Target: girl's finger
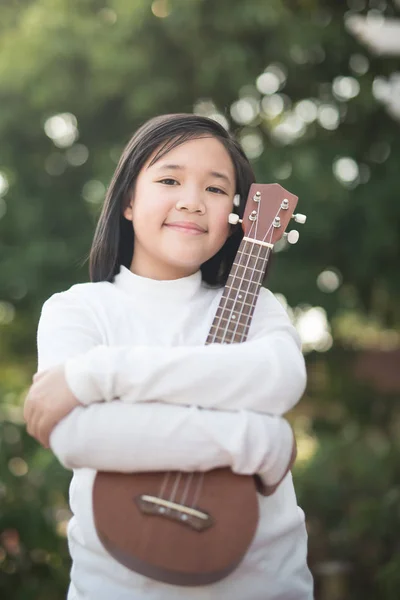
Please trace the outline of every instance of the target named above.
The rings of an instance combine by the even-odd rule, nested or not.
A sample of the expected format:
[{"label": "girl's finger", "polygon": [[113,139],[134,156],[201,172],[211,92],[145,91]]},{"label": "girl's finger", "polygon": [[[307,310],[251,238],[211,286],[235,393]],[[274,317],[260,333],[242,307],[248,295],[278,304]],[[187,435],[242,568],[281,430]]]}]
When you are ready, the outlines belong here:
[{"label": "girl's finger", "polygon": [[39,432],[40,423],[42,418],[41,415],[40,410],[39,412],[36,408],[31,411],[28,421],[28,431],[31,435],[37,439],[37,436]]},{"label": "girl's finger", "polygon": [[31,391],[29,391],[24,403],[23,416],[25,421],[28,423],[32,415],[33,405],[31,397]]},{"label": "girl's finger", "polygon": [[49,442],[50,434],[54,426],[52,421],[45,417],[38,423],[38,438],[37,438],[44,447],[47,448],[49,447]]}]

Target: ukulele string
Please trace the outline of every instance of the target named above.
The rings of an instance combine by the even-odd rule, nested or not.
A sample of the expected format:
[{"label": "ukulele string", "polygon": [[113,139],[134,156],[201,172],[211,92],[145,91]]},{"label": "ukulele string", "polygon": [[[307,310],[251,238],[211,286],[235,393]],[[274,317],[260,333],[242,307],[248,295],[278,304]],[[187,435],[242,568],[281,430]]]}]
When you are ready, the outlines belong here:
[{"label": "ukulele string", "polygon": [[[247,301],[247,297],[250,291],[250,287],[252,283],[261,284],[264,274],[264,270],[269,258],[270,252],[268,250],[266,257],[261,259],[263,263],[263,268],[258,275],[259,281],[254,277],[255,281],[253,281],[253,276],[257,269],[258,262],[260,259],[261,251],[263,247],[259,244],[258,253],[248,284],[243,304]],[[254,305],[256,301],[255,294],[250,293],[253,297],[251,304],[252,306],[247,317],[247,321],[241,336],[241,342],[247,334],[247,326],[249,323]],[[281,210],[280,206],[264,237],[261,241],[266,241],[266,237],[270,236],[268,242],[271,243],[273,235],[273,222],[279,214]],[[227,317],[228,321],[223,340],[228,330],[229,319],[231,319],[236,306],[238,295],[232,305],[230,315]],[[236,326],[232,334],[232,339],[234,339],[239,325],[242,313],[241,311],[239,317],[236,321]],[[244,276],[250,261],[251,254],[250,252],[246,266],[244,266],[243,271],[242,284],[244,280]],[[258,218],[256,222],[256,237],[257,233]],[[240,284],[238,291],[243,291]],[[253,241],[253,249],[255,243]],[[249,236],[251,231],[250,229]]]},{"label": "ukulele string", "polygon": [[[246,291],[242,289],[242,285],[244,282],[244,276],[249,264],[252,254],[249,252],[246,264],[243,269],[243,274],[237,291],[244,292],[245,296],[245,302],[250,289],[251,283],[255,283],[250,279],[248,282],[247,290]],[[204,472],[202,472],[199,477],[195,493],[193,498],[192,507],[196,506],[200,494],[204,479]],[[187,479],[181,501],[182,505],[186,500],[193,477],[193,473],[190,473]],[[182,474],[178,472],[170,497],[170,501],[174,500]],[[221,313],[219,317],[219,322],[215,329],[218,330],[228,299],[232,300],[229,295],[233,288],[232,286],[228,288],[228,295],[225,299],[225,305],[221,309]],[[259,244],[258,252],[253,269],[253,276],[256,271],[261,252],[262,246]],[[236,294],[236,296],[233,300],[229,318],[231,318],[237,303],[239,294]],[[245,327],[241,336],[242,340],[246,335],[246,331],[251,315],[251,309],[250,309]],[[230,321],[228,316],[227,324],[221,342],[224,343]],[[273,228],[271,224],[263,240],[264,241],[271,231],[270,239],[272,239]],[[162,486],[162,493],[163,495],[169,475],[169,471],[165,478],[164,484]],[[252,224],[248,234],[250,235],[255,223],[257,233],[258,220]],[[239,268],[244,266],[236,263],[236,269],[233,278],[236,277]],[[232,336],[232,340],[236,334],[239,323],[239,318]],[[250,240],[246,240],[242,253],[247,249],[247,245],[250,244]],[[264,259],[260,258],[266,264],[270,254],[270,250]],[[216,331],[213,335],[213,341],[216,341]],[[260,281],[256,281],[257,284],[261,283],[262,275],[262,271],[261,274]],[[279,208],[276,216],[279,214],[280,210]],[[254,306],[254,297],[252,303]]]},{"label": "ukulele string", "polygon": [[176,493],[177,493],[182,474],[181,472],[178,472],[177,476],[176,476],[174,484],[172,488],[171,494],[169,498],[170,503],[171,502],[174,502]]},{"label": "ukulele string", "polygon": [[160,490],[158,496],[161,499],[163,499],[163,496],[166,489],[167,485],[171,472],[172,471],[168,471],[165,475],[161,485]]},{"label": "ukulele string", "polygon": [[[267,253],[265,257],[261,257],[262,264],[262,268],[258,276],[259,280],[252,283],[261,284],[264,277],[266,266],[268,262],[272,249],[273,248],[267,248]],[[257,300],[254,294],[250,294],[254,297],[251,303],[252,307],[249,311],[245,325],[243,325],[243,330],[242,337],[240,341],[242,341],[245,336],[247,336],[248,330],[250,326],[250,322],[252,315],[252,308],[254,307]],[[265,242],[272,243],[273,232],[274,234],[272,223],[264,237],[261,241]],[[258,254],[255,261],[255,265],[253,268],[253,273],[258,270],[257,268],[258,262],[260,259],[261,250],[262,246],[260,244]],[[241,313],[239,318],[236,322],[236,326],[232,336],[234,340],[242,313]],[[250,282],[248,286],[247,290],[245,294],[245,301],[246,303],[248,293],[251,285],[252,280],[252,276],[250,276]],[[278,217],[281,210],[281,208],[279,208],[274,218],[274,221]],[[253,242],[253,248],[255,243]],[[232,315],[233,308],[231,313]],[[269,239],[267,240],[267,236]]]},{"label": "ukulele string", "polygon": [[[200,493],[204,477],[204,473],[202,473],[199,478],[196,488],[196,490],[192,504],[192,508],[195,506]],[[184,491],[183,496],[186,500],[193,477],[193,473],[190,473],[191,477],[188,477]],[[162,498],[166,487],[170,472],[168,472],[164,479],[159,492],[159,497]],[[240,265],[236,264],[236,268],[235,277]],[[216,339],[216,335],[214,332],[213,337],[213,343]],[[225,307],[221,307],[221,315],[223,312]],[[245,248],[249,242],[246,240],[244,248]],[[253,222],[250,232],[254,225]],[[220,326],[219,324],[215,327],[217,328]],[[232,287],[228,290],[231,291]],[[227,298],[225,302],[226,305]],[[219,318],[221,321],[221,316]]]},{"label": "ukulele string", "polygon": [[[194,508],[197,504],[203,484],[204,480],[204,472],[202,472],[199,477],[196,489],[191,507]],[[222,343],[224,342],[225,336],[228,329],[229,322],[228,322],[223,336]],[[236,263],[236,271],[233,277],[235,277],[239,269],[240,265]],[[228,286],[228,297],[225,301],[225,305],[229,296],[229,292],[233,289],[231,285],[230,289]],[[224,310],[224,307],[221,307],[221,314],[218,321],[221,321],[221,316]],[[244,249],[246,249],[246,247],[249,242],[246,239]],[[216,333],[213,334],[213,341],[217,340],[216,339]],[[248,262],[249,262],[251,254],[248,254]],[[217,325],[216,329],[220,326]],[[237,300],[235,298],[234,302]],[[252,226],[253,227],[254,223]]]},{"label": "ukulele string", "polygon": [[[228,328],[231,321],[233,320],[232,317],[239,299],[242,300],[242,293],[246,294],[243,303],[244,304],[246,302],[251,283],[253,283],[252,278],[248,279],[247,291],[242,288],[245,281],[245,275],[252,257],[251,249],[250,247],[250,251],[247,255],[247,261],[245,265],[237,265],[236,273],[241,266],[244,269],[239,284],[239,289],[237,290],[231,306],[229,317],[226,317],[227,323],[221,343],[225,343],[226,336],[228,332],[231,333],[231,343],[236,333],[240,321],[241,313],[240,311],[239,317],[236,321],[236,326],[234,332],[228,330]],[[260,256],[262,247],[260,244],[258,250],[258,255],[256,258],[256,266]],[[247,243],[251,245],[251,240],[246,240],[246,244],[243,249],[245,251]],[[249,231],[249,237],[251,233],[251,230],[258,221],[255,221]],[[252,275],[256,272],[254,266]],[[245,335],[243,331],[242,339]],[[254,249],[254,242],[253,247]]]},{"label": "ukulele string", "polygon": [[[227,318],[227,324],[224,332],[223,341],[225,341],[227,333],[231,334],[231,342],[235,339],[242,315],[242,311],[241,310],[239,316],[236,320],[234,331],[230,331],[228,328],[233,319],[232,316],[236,307],[237,300],[239,299],[239,295],[244,297],[243,304],[247,302],[248,304],[254,305],[255,301],[255,295],[251,291],[251,285],[255,283],[258,284],[261,282],[256,280],[256,277],[245,280],[246,271],[249,267],[248,266],[251,254],[250,253],[247,264],[244,268],[242,278],[240,282],[238,292],[241,292],[237,296],[232,306],[230,315]],[[252,269],[252,276],[257,271],[256,267],[263,247],[259,244],[258,249],[258,254],[255,261],[255,265]],[[241,335],[241,342],[246,334],[246,329],[245,327]],[[245,291],[242,286],[246,280],[248,285]],[[252,301],[248,303],[248,295],[252,296]]]},{"label": "ukulele string", "polygon": [[[196,506],[200,495],[204,480],[204,471],[200,475],[197,486],[196,491],[193,498],[192,507],[193,508]],[[229,320],[228,320],[224,333],[222,340],[223,344],[229,324]],[[239,284],[239,291],[242,292],[241,287],[242,283],[244,283],[244,272],[242,278]],[[247,263],[248,264],[250,260],[251,254],[248,254]],[[244,248],[248,245],[246,244],[251,243],[246,240]],[[260,254],[262,246],[259,246],[258,252]],[[239,269],[239,265],[237,265],[235,276]],[[232,291],[233,287],[231,286],[228,291]],[[249,280],[248,289],[249,289],[251,283]],[[217,336],[214,333],[214,342]],[[235,298],[234,303],[238,300]]]},{"label": "ukulele string", "polygon": [[[227,293],[227,297],[221,296],[224,301],[224,305],[220,307],[221,311],[220,316],[219,314],[218,321],[214,324],[216,330],[213,335],[212,343],[216,341],[216,334],[218,330],[221,326],[221,322],[227,306],[228,301],[231,300],[234,306],[236,302],[238,294],[234,298],[230,298],[230,292],[234,289],[230,286],[226,285]],[[238,263],[234,263],[236,268],[235,273],[231,275],[233,280],[236,277],[239,269],[242,265]],[[249,243],[247,239],[241,252],[242,256],[244,251]],[[252,229],[254,226],[254,221],[251,227],[249,233],[250,234]],[[221,341],[221,343],[224,343],[224,336]]]},{"label": "ukulele string", "polygon": [[[268,248],[267,253],[264,260],[266,262],[263,266],[263,273],[261,273],[262,276],[265,271],[265,269],[270,257],[271,251],[272,253],[272,248]],[[266,241],[266,236],[270,235],[268,242],[272,243],[273,232],[272,225],[262,241]],[[247,314],[247,319],[246,323],[244,327],[244,331],[246,331],[249,326],[249,324],[251,317],[251,312],[250,310],[248,316]],[[279,209],[276,216],[278,216],[281,209]]]},{"label": "ukulele string", "polygon": [[180,502],[180,504],[184,505],[186,501],[190,485],[194,475],[193,471],[186,475],[188,476],[187,477],[186,482],[182,496]]},{"label": "ukulele string", "polygon": [[[252,256],[251,251],[248,255],[247,262],[243,270],[243,274],[237,291],[245,294],[245,303],[249,292],[251,284],[254,283],[252,276],[248,282],[247,291],[241,289],[245,279],[244,276]],[[193,502],[191,507],[195,506],[199,498],[204,478],[204,472],[202,472],[200,476]],[[260,259],[261,251],[263,247],[258,244],[258,254],[255,261],[255,265],[253,266],[251,275],[253,276],[257,269],[258,262]],[[269,242],[270,244],[273,236],[273,226],[272,222],[262,241],[265,241],[269,235]],[[231,318],[240,294],[236,294],[232,304],[230,315]],[[246,329],[251,316],[251,310],[250,310],[244,330],[241,336],[241,342],[246,334]],[[261,259],[264,263],[263,268],[267,263],[272,249],[268,249],[266,257]],[[230,321],[229,322],[229,316],[222,340],[222,344],[224,342]],[[238,318],[232,337],[233,340],[237,330],[239,322]],[[225,307],[221,307],[221,314],[219,317],[219,322],[221,322],[222,315]],[[264,272],[262,269],[260,280],[255,283],[261,283]],[[236,267],[235,277],[241,265],[237,264]],[[279,208],[273,220],[279,215],[281,208]],[[243,250],[245,250],[247,245],[250,241],[246,240]],[[229,293],[228,292],[228,296],[225,300],[225,306],[229,297]],[[254,222],[251,228],[250,227],[249,236],[254,225]],[[253,307],[255,303],[254,293],[253,296]],[[213,337],[215,342],[216,336],[216,332]],[[229,292],[234,288],[231,286]],[[253,249],[255,243],[253,241]]]},{"label": "ukulele string", "polygon": [[200,494],[201,489],[203,485],[204,477],[204,472],[201,472],[199,476],[199,477],[195,493],[193,497],[191,508],[193,508],[198,505],[197,504]]}]

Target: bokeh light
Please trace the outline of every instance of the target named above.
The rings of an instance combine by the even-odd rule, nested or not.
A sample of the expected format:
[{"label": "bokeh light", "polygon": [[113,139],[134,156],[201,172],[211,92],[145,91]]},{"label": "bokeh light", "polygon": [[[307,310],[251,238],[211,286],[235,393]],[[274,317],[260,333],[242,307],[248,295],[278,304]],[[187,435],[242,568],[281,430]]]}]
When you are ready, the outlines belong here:
[{"label": "bokeh light", "polygon": [[280,115],[284,111],[285,105],[282,95],[275,94],[270,97],[266,96],[262,99],[261,103],[261,107],[264,114],[269,118],[273,119]]},{"label": "bokeh light", "polygon": [[106,190],[105,186],[101,181],[95,180],[91,180],[86,182],[83,188],[82,193],[83,198],[88,202],[92,204],[100,204],[103,202]]},{"label": "bokeh light", "polygon": [[151,10],[153,14],[153,15],[159,18],[164,18],[168,17],[172,10],[170,4],[167,0],[154,0],[151,5]]},{"label": "bokeh light", "polygon": [[69,164],[76,167],[83,165],[88,159],[89,155],[89,150],[85,145],[81,144],[75,144],[66,150],[66,158]]},{"label": "bokeh light", "polygon": [[340,120],[340,116],[339,111],[337,107],[331,104],[324,104],[319,107],[318,112],[318,121],[323,128],[329,130],[335,130],[339,126]]},{"label": "bokeh light", "polygon": [[360,85],[358,81],[354,77],[346,76],[339,76],[334,79],[332,86],[333,93],[337,99],[342,100],[349,100],[356,97],[360,91]]},{"label": "bokeh light", "polygon": [[251,97],[246,97],[238,100],[232,104],[231,109],[231,116],[237,123],[245,125],[245,124],[249,124],[255,119],[259,112],[259,104],[255,98]]},{"label": "bokeh light", "polygon": [[47,119],[44,126],[45,133],[53,142],[58,148],[65,148],[70,146],[78,139],[79,135],[76,117],[70,113],[63,113],[61,114],[55,115]]},{"label": "bokeh light", "polygon": [[341,157],[334,161],[333,168],[333,172],[335,176],[339,182],[345,185],[352,184],[358,180],[359,174],[359,168],[357,162],[353,159],[349,157]]},{"label": "bokeh light", "polygon": [[339,287],[341,283],[341,277],[340,273],[336,270],[330,269],[326,269],[319,274],[317,278],[317,285],[322,292],[330,293],[336,291]]},{"label": "bokeh light", "polygon": [[324,352],[330,349],[333,342],[329,323],[327,318],[327,314],[324,308],[316,306],[317,307],[297,307],[294,312],[295,321],[296,327],[302,341],[304,351],[307,352],[313,350],[320,352]]}]

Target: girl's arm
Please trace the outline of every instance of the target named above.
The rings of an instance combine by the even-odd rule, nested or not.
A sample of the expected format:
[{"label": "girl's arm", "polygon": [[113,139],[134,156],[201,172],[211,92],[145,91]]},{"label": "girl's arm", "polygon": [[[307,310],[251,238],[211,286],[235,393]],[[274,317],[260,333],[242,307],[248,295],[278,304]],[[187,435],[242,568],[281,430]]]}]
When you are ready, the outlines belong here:
[{"label": "girl's arm", "polygon": [[[38,342],[43,348],[55,346],[64,350],[65,371],[67,382],[73,393],[82,404],[119,399],[127,403],[132,403],[157,400],[169,403],[227,410],[247,409],[281,416],[296,404],[304,391],[306,379],[304,360],[300,348],[299,338],[284,309],[269,291],[262,289],[255,311],[248,341],[241,344],[219,344],[171,347],[149,346],[104,346],[96,327],[94,311],[89,311],[83,300],[71,291],[55,295],[46,302],[43,308],[38,331]],[[53,350],[48,350],[50,363],[55,364]],[[80,347],[79,355],[70,349]],[[38,370],[44,369],[40,360]]]},{"label": "girl's arm", "polygon": [[[207,470],[222,466],[229,466],[237,473],[249,474],[258,473],[264,487],[259,490],[266,494],[271,492],[286,474],[293,461],[295,444],[293,433],[289,425],[284,419],[242,411],[234,413],[170,405],[156,402],[131,405],[116,400],[108,403],[96,403],[90,406],[76,408],[55,427],[50,438],[51,448],[62,464],[69,468],[89,468],[127,472],[154,470]],[[57,320],[53,322],[54,329],[51,336],[51,323],[47,323],[49,335],[43,337],[39,327],[38,344],[38,358],[39,370],[47,370],[92,347],[101,340],[101,334],[93,322],[93,313],[87,313],[76,328],[76,317],[69,307],[64,305],[63,328],[57,327]]]},{"label": "girl's arm", "polygon": [[214,468],[228,466],[237,474],[258,474],[264,486],[263,493],[268,493],[286,474],[290,467],[294,441],[292,429],[283,418],[255,414],[248,411],[230,412],[207,410],[191,407],[174,406],[156,402],[143,404],[129,405],[117,400],[106,404],[100,403],[75,409],[56,426],[50,437],[50,446],[62,464],[68,468],[86,468],[124,472],[157,471],[177,470],[182,471],[207,471]]}]

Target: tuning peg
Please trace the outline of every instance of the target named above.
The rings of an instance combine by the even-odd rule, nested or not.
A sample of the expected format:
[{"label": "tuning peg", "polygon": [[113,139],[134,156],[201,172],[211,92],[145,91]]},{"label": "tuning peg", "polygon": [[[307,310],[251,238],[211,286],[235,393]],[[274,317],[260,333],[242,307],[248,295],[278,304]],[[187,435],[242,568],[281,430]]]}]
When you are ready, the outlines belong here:
[{"label": "tuning peg", "polygon": [[242,223],[242,219],[239,218],[239,215],[238,215],[234,213],[230,213],[228,219],[229,223],[233,225],[235,225],[239,223]]},{"label": "tuning peg", "polygon": [[292,230],[288,233],[284,233],[284,236],[286,240],[287,240],[289,244],[296,244],[299,238],[299,232],[296,230]]},{"label": "tuning peg", "polygon": [[306,222],[307,218],[307,216],[303,214],[298,213],[293,215],[292,216],[292,217],[295,221],[296,222],[300,224],[304,224]]}]

